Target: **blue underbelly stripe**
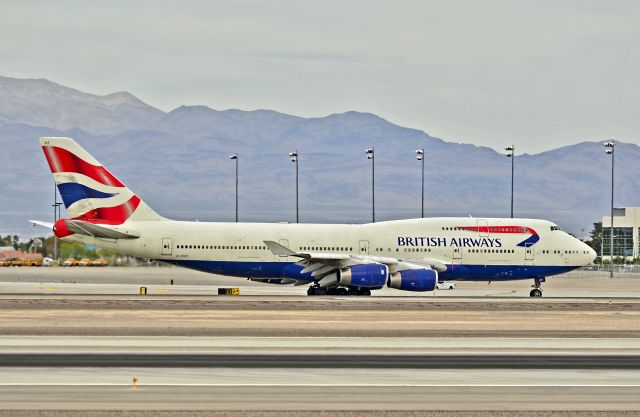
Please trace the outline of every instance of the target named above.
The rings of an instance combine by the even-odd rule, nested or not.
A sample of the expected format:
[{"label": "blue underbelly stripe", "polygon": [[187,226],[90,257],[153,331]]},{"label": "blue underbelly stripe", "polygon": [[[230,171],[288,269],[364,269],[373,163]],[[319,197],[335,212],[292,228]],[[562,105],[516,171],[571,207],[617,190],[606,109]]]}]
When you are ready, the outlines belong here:
[{"label": "blue underbelly stripe", "polygon": [[[292,278],[300,280],[312,281],[311,273],[299,274],[303,267],[294,263],[280,262],[217,261],[190,260],[163,260],[165,262],[192,269],[216,274],[252,278]],[[577,266],[550,266],[516,265],[447,265],[447,271],[439,273],[440,278],[450,280],[470,280],[487,281],[531,279],[537,277],[545,277],[565,273],[580,267]]]}]

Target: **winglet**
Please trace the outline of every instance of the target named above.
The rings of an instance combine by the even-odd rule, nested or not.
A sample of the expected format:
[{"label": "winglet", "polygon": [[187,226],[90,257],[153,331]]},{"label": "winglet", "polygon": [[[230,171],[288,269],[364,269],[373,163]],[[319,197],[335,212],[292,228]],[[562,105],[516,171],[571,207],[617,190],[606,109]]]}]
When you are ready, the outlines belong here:
[{"label": "winglet", "polygon": [[282,245],[276,242],[272,241],[263,241],[267,247],[274,255],[281,256],[294,256],[304,258],[309,256],[302,254],[297,253]]}]

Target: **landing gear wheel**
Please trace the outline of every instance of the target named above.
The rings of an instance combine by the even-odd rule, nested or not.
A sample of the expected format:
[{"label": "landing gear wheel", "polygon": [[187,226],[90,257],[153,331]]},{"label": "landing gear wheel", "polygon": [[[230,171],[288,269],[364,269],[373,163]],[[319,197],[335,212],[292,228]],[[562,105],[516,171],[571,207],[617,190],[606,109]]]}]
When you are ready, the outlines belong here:
[{"label": "landing gear wheel", "polygon": [[349,295],[348,290],[346,288],[340,287],[338,288],[337,289],[337,295],[341,296],[345,296]]},{"label": "landing gear wheel", "polygon": [[370,296],[371,294],[371,290],[367,288],[355,288],[353,287],[348,289],[348,295],[353,296]]},{"label": "landing gear wheel", "polygon": [[533,297],[538,298],[542,297],[542,292],[541,283],[546,281],[545,277],[535,277],[534,280],[533,288],[530,292],[530,297]]},{"label": "landing gear wheel", "polygon": [[542,293],[541,289],[537,288],[535,288],[530,291],[530,297],[533,297],[537,298],[542,297]]},{"label": "landing gear wheel", "polygon": [[317,287],[312,286],[308,288],[307,294],[308,296],[312,296],[316,295],[316,291]]}]

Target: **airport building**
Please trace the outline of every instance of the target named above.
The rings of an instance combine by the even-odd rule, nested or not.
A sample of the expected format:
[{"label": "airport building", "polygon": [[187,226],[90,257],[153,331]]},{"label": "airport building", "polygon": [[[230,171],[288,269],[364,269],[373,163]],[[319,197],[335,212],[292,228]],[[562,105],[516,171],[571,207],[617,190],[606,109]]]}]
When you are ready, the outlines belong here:
[{"label": "airport building", "polygon": [[[613,227],[614,227],[613,238],[613,257],[637,258],[640,254],[639,248],[640,230],[640,207],[625,207],[623,208],[614,208]],[[611,216],[602,216],[602,245],[601,252],[603,259],[611,259],[610,241],[611,237]]]}]

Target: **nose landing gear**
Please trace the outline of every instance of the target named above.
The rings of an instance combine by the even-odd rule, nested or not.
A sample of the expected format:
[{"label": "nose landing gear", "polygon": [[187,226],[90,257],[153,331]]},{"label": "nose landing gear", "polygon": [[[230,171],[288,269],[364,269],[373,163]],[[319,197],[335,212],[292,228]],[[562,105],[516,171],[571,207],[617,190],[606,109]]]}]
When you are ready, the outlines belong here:
[{"label": "nose landing gear", "polygon": [[541,283],[546,281],[544,277],[536,277],[538,278],[534,278],[534,284],[532,285],[533,289],[530,292],[530,297],[534,297],[537,298],[542,297],[542,292]]}]

